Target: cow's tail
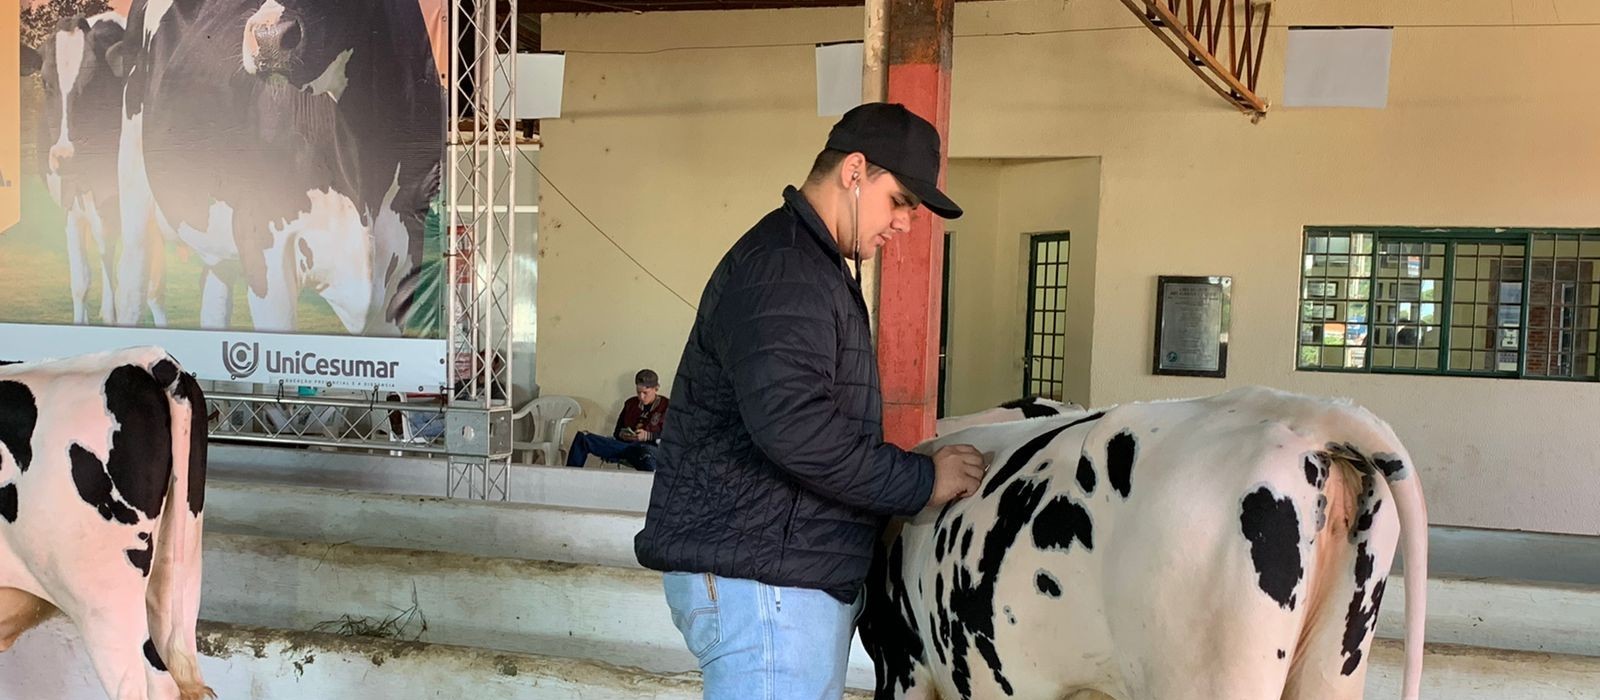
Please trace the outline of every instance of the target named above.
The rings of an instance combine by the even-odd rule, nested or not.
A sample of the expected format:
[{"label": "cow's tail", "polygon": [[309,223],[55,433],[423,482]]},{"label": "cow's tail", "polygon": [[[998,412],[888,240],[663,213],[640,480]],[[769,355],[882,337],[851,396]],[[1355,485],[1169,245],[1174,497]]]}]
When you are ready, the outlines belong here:
[{"label": "cow's tail", "polygon": [[[1344,548],[1359,576],[1374,564],[1369,548],[1372,523],[1382,510],[1382,494],[1388,493],[1399,518],[1399,549],[1405,561],[1405,619],[1402,700],[1418,700],[1424,652],[1428,550],[1428,516],[1418,470],[1390,426],[1362,407],[1350,407],[1324,414],[1334,424],[1321,426],[1330,440],[1320,458],[1330,467],[1325,492],[1333,503],[1341,500],[1332,492],[1344,488],[1355,500],[1343,505],[1356,507],[1348,529],[1334,528],[1335,508],[1329,507],[1329,526],[1319,535],[1321,548]],[[1349,616],[1359,613],[1370,614],[1366,635],[1369,641],[1376,629],[1378,609],[1382,596],[1384,570],[1369,572],[1374,583],[1368,585],[1367,595],[1370,611],[1358,610],[1359,604],[1350,606],[1345,623],[1347,635],[1353,632]]]},{"label": "cow's tail", "polygon": [[167,389],[171,397],[172,419],[173,470],[166,497],[147,596],[147,610],[154,649],[179,689],[181,700],[199,700],[216,695],[203,681],[199,667],[196,635],[201,595],[203,510],[207,456],[207,421],[205,397],[194,377],[180,371]]}]

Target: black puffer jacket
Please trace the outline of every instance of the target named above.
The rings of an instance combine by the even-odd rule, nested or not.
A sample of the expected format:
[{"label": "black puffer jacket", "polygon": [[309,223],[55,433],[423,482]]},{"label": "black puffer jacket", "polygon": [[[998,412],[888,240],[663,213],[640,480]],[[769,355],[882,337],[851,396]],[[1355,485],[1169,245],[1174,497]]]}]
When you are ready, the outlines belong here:
[{"label": "black puffer jacket", "polygon": [[654,570],[713,574],[781,586],[823,590],[851,604],[867,574],[875,539],[888,515],[912,515],[924,507],[932,492],[934,466],[928,457],[906,452],[882,440],[880,383],[863,298],[825,225],[802,195],[792,187],[784,191],[785,204],[762,219],[723,258],[708,282],[673,385],[674,401],[663,435],[663,458],[655,475],[645,526],[635,539],[639,563]]}]

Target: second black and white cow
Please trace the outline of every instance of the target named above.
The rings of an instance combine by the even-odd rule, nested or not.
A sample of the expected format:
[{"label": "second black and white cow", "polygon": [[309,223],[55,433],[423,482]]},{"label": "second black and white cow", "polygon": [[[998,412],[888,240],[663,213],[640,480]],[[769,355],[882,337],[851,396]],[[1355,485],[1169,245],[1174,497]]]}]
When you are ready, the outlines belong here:
[{"label": "second black and white cow", "polygon": [[[91,282],[90,253],[99,259],[101,284],[100,317],[104,323],[113,323],[113,270],[116,245],[123,233],[120,223],[116,166],[123,84],[108,62],[108,52],[125,38],[124,18],[112,11],[89,17],[63,17],[32,58],[26,55],[33,49],[24,48],[23,75],[39,72],[43,88],[36,139],[38,161],[50,194],[66,214],[65,235],[74,323],[88,322],[87,297]],[[159,326],[165,323],[159,269],[149,269],[146,303]],[[152,228],[145,235],[159,235]]]},{"label": "second black and white cow", "polygon": [[[423,218],[438,189],[444,139],[443,98],[421,12],[413,0],[364,0],[288,8],[270,0],[137,0],[130,11],[129,36],[115,55],[128,74],[121,165],[125,192],[148,189],[147,198],[131,200],[124,217],[154,214],[206,263],[201,324],[210,328],[228,324],[233,279],[223,261],[238,261],[256,329],[293,330],[301,288],[317,292],[351,333],[399,334],[393,303],[397,284],[420,260]],[[157,251],[131,245],[119,265],[117,316],[122,324],[138,320],[138,262]]]},{"label": "second black and white cow", "polygon": [[201,550],[207,449],[205,399],[195,379],[160,348],[137,348],[60,360],[0,367],[0,651],[6,650],[24,631],[60,610],[77,626],[105,690],[113,700],[197,700],[210,694],[197,667],[196,629],[201,593]]},{"label": "second black and white cow", "polygon": [[1165,700],[1352,700],[1362,697],[1372,637],[1391,562],[1402,540],[1407,564],[1405,699],[1417,698],[1421,666],[1426,574],[1426,508],[1414,464],[1390,428],[1371,413],[1352,405],[1250,387],[1203,399],[1140,404],[969,428],[919,447],[928,453],[947,443],[969,443],[995,458],[977,495],[924,513],[894,529],[871,574],[860,634],[877,667],[877,697],[955,700],[971,698]]}]

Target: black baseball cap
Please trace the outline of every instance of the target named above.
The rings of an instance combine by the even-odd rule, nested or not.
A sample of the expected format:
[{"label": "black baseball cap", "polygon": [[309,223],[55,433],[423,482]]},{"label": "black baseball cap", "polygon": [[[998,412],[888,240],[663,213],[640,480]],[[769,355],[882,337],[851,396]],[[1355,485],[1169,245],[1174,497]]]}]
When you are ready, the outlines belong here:
[{"label": "black baseball cap", "polygon": [[957,219],[963,214],[962,209],[937,188],[940,160],[940,140],[937,130],[928,122],[898,103],[865,103],[845,113],[831,131],[826,144],[826,149],[862,153],[868,162],[892,172],[904,187],[917,196],[929,210],[945,219]]}]

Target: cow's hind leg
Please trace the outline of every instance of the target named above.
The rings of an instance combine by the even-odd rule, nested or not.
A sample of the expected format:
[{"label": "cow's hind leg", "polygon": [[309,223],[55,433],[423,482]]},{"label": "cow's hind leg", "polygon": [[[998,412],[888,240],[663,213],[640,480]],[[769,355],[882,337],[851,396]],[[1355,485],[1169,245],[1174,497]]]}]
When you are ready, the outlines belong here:
[{"label": "cow's hind leg", "polygon": [[0,588],[0,653],[8,650],[22,634],[58,612],[56,608],[41,598],[16,588]]},{"label": "cow's hind leg", "polygon": [[89,656],[107,694],[113,700],[177,700],[180,692],[150,638],[143,586],[127,588],[131,594],[97,602],[102,606],[74,615],[76,626],[84,638]]}]

